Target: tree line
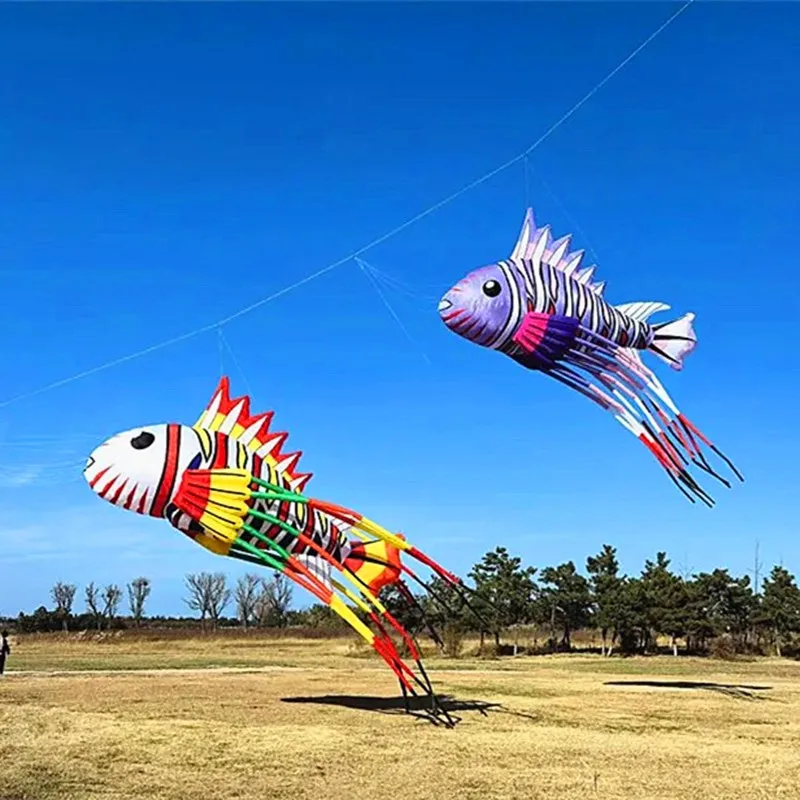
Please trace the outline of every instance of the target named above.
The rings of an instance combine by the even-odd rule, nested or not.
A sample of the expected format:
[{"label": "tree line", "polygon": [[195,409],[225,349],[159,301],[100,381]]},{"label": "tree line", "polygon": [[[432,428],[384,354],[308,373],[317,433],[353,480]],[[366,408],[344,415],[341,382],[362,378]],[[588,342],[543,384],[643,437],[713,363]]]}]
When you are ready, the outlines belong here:
[{"label": "tree line", "polygon": [[[83,588],[83,611],[76,609],[78,585],[57,581],[50,590],[51,608],[42,605],[29,615],[21,611],[15,620],[8,620],[21,632],[45,632],[94,629],[99,631],[171,622],[197,624],[197,618],[149,617],[144,612],[152,590],[151,580],[145,577],[137,577],[127,584],[125,594],[119,585],[111,584],[101,587],[91,582]],[[291,610],[292,588],[287,578],[279,574],[268,578],[249,573],[239,578],[234,586],[230,588],[226,574],[202,572],[187,575],[184,580],[186,593],[184,602],[190,611],[196,612],[202,629],[214,629],[221,625],[238,624],[242,626],[282,627],[304,623],[306,614]],[[121,603],[126,593],[128,615],[121,614]],[[226,617],[224,613],[233,599],[234,615]]]},{"label": "tree line", "polygon": [[[498,652],[505,652],[513,638],[513,652],[570,651],[576,632],[591,631],[603,655],[656,653],[665,648],[671,653],[773,653],[777,655],[800,655],[800,594],[795,577],[782,566],[775,566],[759,587],[752,585],[749,575],[735,576],[721,568],[688,576],[676,574],[665,551],[646,561],[638,576],[622,574],[615,548],[605,544],[600,552],[587,558],[583,574],[572,561],[540,569],[525,565],[502,546],[488,553],[468,572],[468,593],[457,592],[437,578],[410,600],[395,587],[386,587],[380,596],[390,613],[415,635],[430,635],[441,647],[456,654],[465,635],[477,635],[482,651],[488,642]],[[222,626],[281,628],[296,626],[338,629],[345,627],[324,605],[301,610],[292,609],[292,584],[282,575],[243,574],[232,586],[223,572],[187,574],[184,603],[196,616],[184,622],[209,630]],[[42,606],[30,615],[22,613],[13,622],[21,632],[154,626],[168,622],[167,618],[144,615],[152,587],[149,579],[140,576],[126,585],[126,592],[113,583],[101,588],[92,583],[83,588],[84,612],[74,612],[77,586],[58,582],[51,589],[52,610]],[[128,615],[122,616],[119,609],[126,593]]]},{"label": "tree line", "polygon": [[599,639],[601,655],[658,653],[665,647],[676,656],[681,652],[697,654],[771,653],[800,655],[800,594],[795,577],[782,566],[775,566],[759,588],[752,586],[749,575],[737,576],[722,568],[685,577],[674,572],[666,552],[658,552],[653,560],[646,560],[640,574],[631,576],[621,573],[616,548],[605,544],[600,552],[587,558],[583,575],[571,561],[538,570],[499,547],[485,555],[468,573],[475,590],[467,603],[439,581],[434,588],[447,610],[443,615],[434,604],[420,600],[418,610],[410,609],[393,590],[387,601],[402,623],[419,632],[427,625],[426,615],[457,634],[471,631],[480,635],[482,646],[487,635],[493,635],[495,648],[501,648],[501,635],[511,633],[517,641],[522,627],[532,627],[533,643],[525,649],[537,652],[570,651],[575,632],[593,630]]},{"label": "tree line", "polygon": [[[92,582],[84,587],[83,599],[85,611],[81,613],[74,610],[78,586],[58,581],[50,590],[52,609],[42,605],[31,614],[20,613],[16,620],[16,627],[22,632],[47,632],[57,630],[69,631],[70,627],[102,629],[118,627],[120,622],[120,608],[124,593],[116,583],[101,587]],[[126,585],[130,620],[135,625],[139,625],[144,617],[145,604],[151,592],[151,581],[147,578],[139,576]]]}]

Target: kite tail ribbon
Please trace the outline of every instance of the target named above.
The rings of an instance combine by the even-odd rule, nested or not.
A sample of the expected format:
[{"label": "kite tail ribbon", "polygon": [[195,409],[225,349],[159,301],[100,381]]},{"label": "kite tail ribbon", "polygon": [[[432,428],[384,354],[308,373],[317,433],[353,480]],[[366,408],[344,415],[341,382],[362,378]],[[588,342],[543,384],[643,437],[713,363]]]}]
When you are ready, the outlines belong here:
[{"label": "kite tail ribbon", "polygon": [[[429,566],[446,581],[458,582],[457,578],[405,540],[352,510],[310,498],[263,480],[242,469],[187,471],[173,503],[196,518],[202,509],[202,522],[215,540],[214,551],[254,563],[261,563],[280,572],[316,597],[352,627],[382,658],[397,677],[405,697],[421,694],[429,698],[431,715],[437,724],[454,725],[455,721],[441,705],[422,665],[419,646],[411,635],[386,608],[377,595],[382,586],[399,581],[402,569],[398,552],[405,552]],[[344,530],[352,530],[362,541],[358,558],[347,556],[342,560],[290,523],[262,509],[276,502],[301,504],[328,516]],[[276,527],[294,537],[298,542],[297,554],[283,547],[262,531],[262,526],[269,530]],[[417,672],[405,663],[389,633],[389,629],[398,634],[417,667]],[[366,560],[381,567],[376,572],[362,569]],[[269,525],[258,525],[259,519]]]},{"label": "kite tail ribbon", "polygon": [[562,359],[545,370],[559,381],[583,394],[614,415],[617,420],[643,443],[682,492],[693,502],[698,499],[710,506],[715,502],[688,471],[690,466],[696,467],[730,488],[730,482],[712,467],[703,451],[702,444],[719,457],[739,480],[745,479],[730,459],[705,436],[677,407],[655,374],[643,364],[638,351],[622,347],[581,325],[577,330],[575,345],[566,352]]}]

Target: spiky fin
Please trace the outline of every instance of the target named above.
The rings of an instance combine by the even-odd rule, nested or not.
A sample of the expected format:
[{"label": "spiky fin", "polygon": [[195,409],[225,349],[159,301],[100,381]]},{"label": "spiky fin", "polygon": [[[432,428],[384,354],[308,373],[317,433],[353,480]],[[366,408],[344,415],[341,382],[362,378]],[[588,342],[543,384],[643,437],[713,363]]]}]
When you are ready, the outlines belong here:
[{"label": "spiky fin", "polygon": [[604,282],[590,282],[595,266],[579,268],[584,254],[584,250],[570,251],[571,234],[553,241],[549,224],[537,229],[532,208],[528,207],[517,242],[511,255],[511,260],[519,262],[525,260],[532,261],[535,267],[543,263],[560,270],[586,286],[598,294],[603,294]]},{"label": "spiky fin", "polygon": [[284,453],[281,448],[288,437],[287,433],[270,431],[269,426],[274,414],[272,411],[251,416],[250,411],[250,400],[248,396],[230,398],[228,377],[224,376],[220,380],[219,384],[210,402],[193,427],[207,431],[224,433],[237,440],[250,451],[269,463],[277,470],[286,475],[294,491],[301,491],[312,477],[312,473],[300,473],[296,471],[302,452]]}]

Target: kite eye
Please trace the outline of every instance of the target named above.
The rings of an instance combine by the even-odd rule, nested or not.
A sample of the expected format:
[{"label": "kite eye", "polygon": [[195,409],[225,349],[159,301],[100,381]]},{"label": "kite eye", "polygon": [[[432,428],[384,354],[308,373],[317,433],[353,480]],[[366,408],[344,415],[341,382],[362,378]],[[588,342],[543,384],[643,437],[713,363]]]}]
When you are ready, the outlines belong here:
[{"label": "kite eye", "polygon": [[497,281],[493,280],[489,280],[482,285],[482,290],[485,295],[489,297],[495,297],[499,295],[502,290],[501,285]]},{"label": "kite eye", "polygon": [[155,440],[155,436],[151,433],[147,431],[143,431],[131,440],[131,445],[134,449],[141,450],[148,448]]}]

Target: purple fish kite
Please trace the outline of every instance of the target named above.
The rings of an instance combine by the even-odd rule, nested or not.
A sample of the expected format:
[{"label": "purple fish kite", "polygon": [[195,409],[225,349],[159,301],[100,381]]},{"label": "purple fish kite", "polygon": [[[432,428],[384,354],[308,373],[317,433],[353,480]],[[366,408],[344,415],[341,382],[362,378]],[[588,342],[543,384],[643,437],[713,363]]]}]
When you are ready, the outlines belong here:
[{"label": "purple fish kite", "polygon": [[735,466],[680,412],[654,373],[643,364],[640,353],[646,350],[680,371],[685,356],[696,346],[692,312],[670,322],[648,323],[649,317],[670,307],[659,302],[636,302],[613,306],[602,298],[604,283],[592,282],[595,266],[580,268],[583,251],[570,252],[570,235],[553,242],[549,226],[536,228],[532,209],[528,209],[520,235],[510,258],[473,271],[451,288],[439,303],[439,314],[449,329],[476,344],[502,352],[526,368],[544,372],[586,396],[611,413],[648,448],[676,484],[693,503],[696,496],[711,507],[714,501],[687,471],[692,464],[730,487],[730,483],[712,468],[702,450],[703,444],[717,454],[740,480],[744,480]]}]

